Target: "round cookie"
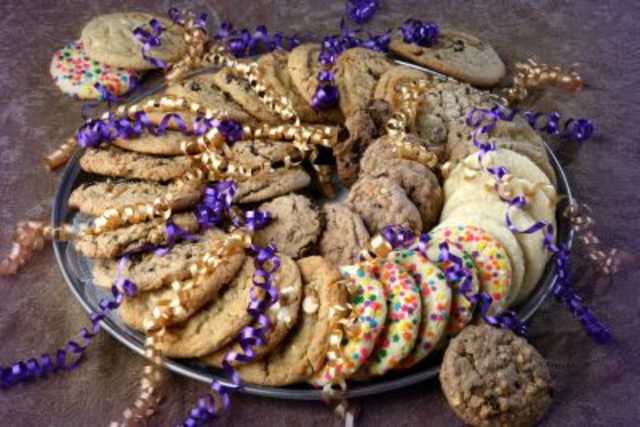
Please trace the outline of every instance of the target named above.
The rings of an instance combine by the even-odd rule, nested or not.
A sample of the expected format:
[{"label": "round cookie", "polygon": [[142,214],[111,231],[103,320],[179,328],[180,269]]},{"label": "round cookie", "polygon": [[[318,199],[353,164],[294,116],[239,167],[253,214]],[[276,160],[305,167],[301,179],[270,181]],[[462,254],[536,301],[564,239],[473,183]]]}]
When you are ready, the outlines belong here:
[{"label": "round cookie", "polygon": [[138,12],[128,12],[103,15],[94,18],[88,22],[82,31],[81,39],[89,57],[102,63],[117,67],[136,70],[145,70],[155,68],[149,61],[145,60],[142,54],[143,44],[137,40],[132,30],[143,25],[148,29],[148,24],[152,19],[156,18],[165,29],[160,36],[160,45],[151,49],[148,54],[153,57],[168,62],[176,61],[186,53],[186,44],[184,40],[184,31],[182,27],[174,24],[168,19]]},{"label": "round cookie", "polygon": [[397,264],[412,276],[413,280],[419,288],[422,302],[422,319],[415,346],[411,353],[399,363],[398,368],[410,368],[424,359],[436,348],[445,334],[449,320],[449,314],[451,309],[452,293],[447,283],[443,272],[433,263],[417,251],[407,249],[393,251],[387,256],[388,260]]},{"label": "round cookie", "polygon": [[467,424],[473,426],[502,426],[531,427],[538,424],[547,412],[552,402],[553,389],[549,370],[543,357],[521,337],[517,337],[513,332],[484,325],[467,327],[459,336],[453,339],[445,352],[439,376],[442,389],[448,402],[455,413]]},{"label": "round cookie", "polygon": [[287,160],[293,161],[300,160],[301,154],[299,150],[292,144],[275,141],[252,140],[250,141],[237,141],[231,146],[224,144],[223,149],[227,158],[231,162],[253,170],[260,168],[266,163],[275,168],[283,166]]},{"label": "round cookie", "polygon": [[64,94],[83,100],[100,99],[102,94],[94,87],[98,83],[105,87],[111,94],[118,96],[124,95],[137,86],[140,75],[136,71],[119,68],[97,62],[88,57],[81,41],[74,41],[55,52],[50,67],[50,73],[55,83]]},{"label": "round cookie", "polygon": [[489,315],[495,315],[508,308],[511,291],[511,266],[507,253],[500,243],[493,237],[481,228],[468,225],[452,227],[441,225],[431,232],[431,237],[437,241],[448,241],[472,257],[477,271],[481,290],[491,296],[492,302],[488,312]]},{"label": "round cookie", "polygon": [[525,261],[523,252],[515,236],[505,225],[486,215],[472,205],[459,208],[446,218],[443,219],[438,226],[443,227],[474,226],[483,229],[494,238],[498,240],[508,255],[512,269],[511,282],[511,289],[508,296],[508,306],[512,305],[520,292],[523,284],[525,272]]},{"label": "round cookie", "polygon": [[271,213],[272,219],[268,226],[256,232],[254,236],[254,242],[262,247],[270,244],[275,244],[280,253],[296,258],[302,257],[313,249],[320,235],[322,227],[318,210],[307,197],[295,194],[289,194],[260,205],[259,210]]},{"label": "round cookie", "polygon": [[364,176],[350,190],[347,203],[352,210],[361,216],[370,233],[374,234],[382,230],[386,225],[395,224],[406,226],[417,232],[421,231],[423,226],[420,214],[416,207],[408,198],[403,189],[390,179],[382,177],[374,178]]},{"label": "round cookie", "polygon": [[339,266],[352,264],[357,260],[357,256],[370,240],[370,236],[360,216],[352,211],[344,204],[331,203],[323,206],[322,211],[326,222],[325,229],[319,243],[319,250],[321,255],[334,265]]},{"label": "round cookie", "polygon": [[320,372],[311,378],[310,382],[317,386],[322,386],[338,380],[349,378],[365,364],[372,352],[377,340],[384,328],[387,315],[387,306],[384,287],[378,280],[369,274],[362,265],[352,265],[339,268],[344,279],[348,279],[347,288],[350,294],[349,301],[352,307],[352,313],[356,313],[353,331],[351,335],[345,336],[340,344],[340,352],[343,356],[332,362],[327,362]]},{"label": "round cookie", "polygon": [[303,297],[301,314],[296,327],[276,350],[260,361],[238,366],[237,371],[244,381],[257,384],[272,386],[282,386],[303,381],[311,377],[321,369],[329,347],[330,334],[343,316],[347,295],[344,285],[340,281],[340,272],[322,257],[314,256],[299,260],[297,264],[301,272],[303,283]]},{"label": "round cookie", "polygon": [[[279,254],[281,265],[275,274],[274,284],[277,288],[279,293],[279,300],[265,312],[270,321],[270,327],[264,336],[264,344],[253,348],[256,360],[260,360],[277,348],[297,323],[300,312],[300,308],[302,297],[302,279],[296,262],[288,256]],[[201,359],[211,366],[221,367],[227,353],[231,352],[244,353],[240,345],[232,342]],[[260,327],[255,322],[253,327]],[[234,367],[239,362],[233,362]],[[244,310],[248,309],[245,304]]]},{"label": "round cookie", "polygon": [[235,200],[238,203],[255,203],[281,196],[307,187],[311,183],[311,178],[303,168],[299,167],[294,167],[290,168],[280,168],[273,171],[266,171],[252,176],[243,180],[239,180]]},{"label": "round cookie", "polygon": [[409,198],[415,205],[420,213],[424,230],[429,230],[438,222],[443,202],[443,193],[441,187],[435,174],[425,166],[417,162],[409,160],[392,158],[382,162],[378,162],[376,168],[367,170],[366,175],[376,178],[381,177],[385,177],[390,179],[403,188]]},{"label": "round cookie", "polygon": [[288,57],[287,66],[288,71],[292,84],[300,95],[308,105],[312,105],[312,101],[318,86],[318,82],[317,77],[322,68],[318,58],[322,47],[318,44],[310,43],[302,44],[291,51]]},{"label": "round cookie", "polygon": [[[515,233],[514,235],[521,249],[524,256],[525,270],[522,285],[512,305],[516,305],[525,300],[528,295],[535,289],[544,271],[550,253],[544,248],[542,232],[539,231],[531,234],[523,233]],[[480,212],[484,215],[506,226],[505,219],[507,212],[508,205],[502,201],[490,203],[476,200],[472,200],[456,209],[452,210],[445,215],[443,210],[443,219],[454,218],[467,212]],[[535,223],[533,219],[525,210],[519,209],[512,209],[511,214],[512,221],[521,230]]]},{"label": "round cookie", "polygon": [[253,277],[255,270],[253,259],[247,258],[236,276],[218,298],[205,307],[183,325],[168,329],[166,334],[158,341],[158,348],[163,354],[173,357],[194,357],[210,353],[224,346],[236,337],[240,330],[251,323],[252,317],[246,309],[250,302],[250,293],[253,286]]},{"label": "round cookie", "polygon": [[390,45],[391,51],[406,59],[479,87],[491,87],[497,84],[505,75],[506,69],[504,64],[496,52],[489,44],[463,32],[444,30],[432,46],[426,47],[404,42],[401,38],[392,38]]},{"label": "round cookie", "polygon": [[[447,282],[452,292],[452,299],[450,315],[450,320],[447,327],[447,334],[451,336],[455,335],[465,328],[466,325],[471,322],[474,314],[475,304],[468,300],[462,289],[464,283],[462,279],[456,280],[449,280],[447,277]],[[471,283],[469,294],[476,294],[480,288],[476,270],[473,260],[470,255],[463,251],[452,245],[448,245],[450,254],[462,260],[462,267],[471,274]],[[427,245],[426,254],[427,258],[437,266],[440,270],[446,274],[447,270],[455,265],[449,260],[439,261],[440,250],[439,247],[441,241],[430,239]],[[418,245],[414,245],[411,249],[418,250]]]},{"label": "round cookie", "polygon": [[356,377],[367,378],[373,376],[380,376],[397,366],[404,358],[410,354],[416,343],[419,328],[422,317],[422,303],[420,291],[410,274],[404,270],[395,262],[374,262],[367,263],[365,268],[383,284],[387,298],[387,306],[388,312],[385,327],[378,338],[373,352],[363,367],[356,373]]},{"label": "round cookie", "polygon": [[137,152],[143,154],[148,154],[162,156],[179,156],[184,154],[181,148],[181,141],[190,140],[194,138],[186,136],[180,132],[176,131],[168,131],[162,135],[155,135],[151,133],[143,133],[140,137],[131,139],[117,138],[112,142],[113,145],[126,150]]},{"label": "round cookie", "polygon": [[390,104],[393,108],[399,108],[399,99],[400,85],[415,81],[424,80],[432,81],[434,77],[420,70],[400,65],[394,66],[381,75],[374,90],[374,99],[380,99],[385,101]]}]

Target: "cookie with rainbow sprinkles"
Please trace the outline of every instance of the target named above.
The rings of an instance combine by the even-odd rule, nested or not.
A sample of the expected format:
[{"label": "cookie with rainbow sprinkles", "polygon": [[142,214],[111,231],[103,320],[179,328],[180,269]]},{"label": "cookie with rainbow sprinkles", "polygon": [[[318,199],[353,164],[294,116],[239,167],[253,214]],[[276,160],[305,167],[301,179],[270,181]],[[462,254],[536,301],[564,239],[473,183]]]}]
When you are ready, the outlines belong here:
[{"label": "cookie with rainbow sprinkles", "polygon": [[103,86],[113,95],[120,96],[130,92],[138,83],[140,73],[133,70],[118,68],[92,60],[87,54],[81,41],[74,41],[55,52],[50,67],[50,73],[56,84],[64,94],[83,100],[100,99],[102,94],[94,87],[97,83]]}]

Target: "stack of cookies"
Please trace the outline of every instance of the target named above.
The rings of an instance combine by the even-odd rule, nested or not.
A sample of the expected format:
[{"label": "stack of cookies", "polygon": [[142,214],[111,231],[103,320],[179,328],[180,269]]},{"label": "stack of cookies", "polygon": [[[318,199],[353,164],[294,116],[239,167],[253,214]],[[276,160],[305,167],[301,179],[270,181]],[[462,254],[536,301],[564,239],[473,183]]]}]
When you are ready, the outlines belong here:
[{"label": "stack of cookies", "polygon": [[[532,194],[527,208],[513,213],[516,227],[525,228],[537,220],[555,221],[555,176],[540,136],[523,121],[499,122],[490,135],[499,149],[480,160],[463,119],[473,107],[492,108],[495,102],[490,93],[468,85],[491,86],[504,75],[504,67],[491,47],[469,36],[447,32],[438,55],[408,49],[398,40],[391,43],[393,52],[465,81],[435,77],[411,68],[395,65],[384,54],[354,47],[340,56],[336,66],[336,82],[340,90],[339,106],[318,112],[310,106],[317,84],[319,44],[303,44],[291,52],[275,51],[255,59],[261,83],[275,96],[288,98],[303,123],[342,126],[345,132],[328,157],[342,184],[342,197],[326,199],[309,163],[293,143],[274,140],[244,140],[222,147],[226,158],[256,173],[238,179],[234,204],[271,213],[272,222],[252,236],[256,245],[275,244],[283,263],[274,280],[281,298],[267,313],[272,323],[265,345],[257,348],[256,362],[236,367],[244,381],[276,386],[306,381],[319,386],[341,379],[361,381],[415,366],[474,321],[475,307],[468,294],[483,291],[493,297],[488,313],[494,315],[527,299],[540,278],[547,258],[540,235],[514,234],[505,224],[507,206],[489,184],[482,168],[505,165],[511,174],[511,190]],[[215,229],[202,231],[192,210],[201,197],[205,181],[191,181],[170,200],[174,223],[198,238],[183,240],[162,256],[140,250],[152,245],[164,245],[171,241],[162,219],[139,223],[76,241],[76,251],[93,259],[93,273],[97,286],[110,287],[118,271],[117,257],[134,252],[121,274],[136,283],[139,295],[125,300],[119,311],[122,321],[141,332],[157,301],[178,295],[171,282],[187,278],[190,263],[216,245],[225,232]],[[192,165],[181,149],[182,140],[192,138],[171,121],[165,134],[147,133],[136,139],[116,139],[111,145],[87,149],[80,161],[82,169],[104,178],[74,189],[68,205],[88,215],[99,216],[108,209],[149,202],[178,188],[176,182]],[[237,254],[229,258],[200,285],[187,308],[174,317],[158,345],[164,355],[179,358],[199,358],[211,366],[220,366],[226,353],[239,348],[234,339],[253,319],[247,312],[255,266],[250,258]],[[245,125],[281,123],[281,118],[266,106],[244,78],[225,68],[168,85],[166,95],[186,98]],[[145,67],[138,43],[133,51],[123,34],[151,18],[134,14],[95,18],[83,32],[82,42],[87,55],[100,62],[138,72]],[[427,84],[404,142],[430,151],[438,161],[435,166],[404,157],[394,149],[395,135],[387,134],[385,125],[399,105],[403,84],[425,80]],[[418,233],[427,232],[430,238],[425,246],[418,242],[379,258],[363,260],[359,254],[384,227],[394,223]],[[443,241],[471,274],[471,290],[464,290],[461,281],[443,274],[452,263],[439,255]],[[178,34],[167,45],[166,60],[181,51]],[[330,339],[341,324],[346,330],[337,344]],[[148,113],[151,123],[161,123],[163,113]],[[332,344],[340,357],[327,359]],[[187,124],[192,123],[191,113],[180,113]]]}]

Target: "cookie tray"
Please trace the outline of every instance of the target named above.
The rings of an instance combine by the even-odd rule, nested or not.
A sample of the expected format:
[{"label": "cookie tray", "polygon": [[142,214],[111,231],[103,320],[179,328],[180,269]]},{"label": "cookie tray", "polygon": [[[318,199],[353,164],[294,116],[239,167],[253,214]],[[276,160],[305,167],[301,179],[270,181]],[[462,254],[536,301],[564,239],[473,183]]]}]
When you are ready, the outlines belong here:
[{"label": "cookie tray", "polygon": [[[56,258],[64,278],[73,294],[87,312],[98,312],[98,302],[102,297],[107,297],[111,294],[93,285],[90,260],[78,254],[71,243],[60,241],[54,241],[53,246]],[[417,366],[405,372],[388,374],[375,381],[351,384],[346,396],[359,397],[378,394],[410,386],[420,382],[436,378],[438,374],[441,354],[434,354]],[[69,194],[79,185],[90,180],[95,181],[95,177],[80,170],[79,160],[82,153],[78,152],[70,161],[62,176],[61,182],[55,196],[52,217],[52,224],[57,227],[65,223],[83,221],[82,216],[70,210],[68,204]],[[306,385],[300,385],[285,387],[271,387],[248,384],[238,390],[242,393],[273,398],[297,400],[321,400],[321,392]],[[230,384],[221,370],[209,367],[195,360],[184,360],[166,359],[163,363],[168,369],[178,374],[209,384],[214,378],[225,384]],[[532,316],[551,293],[556,280],[556,271],[552,262],[548,262],[543,276],[537,288],[529,299],[516,310],[524,321]],[[143,335],[129,328],[121,321],[116,313],[111,313],[101,324],[102,328],[123,344],[138,354],[143,355]],[[565,172],[550,147],[546,146],[552,164],[558,177],[558,192],[564,196],[556,212],[562,212],[563,208],[573,199],[572,191]],[[558,240],[571,246],[573,239],[573,233],[566,218],[558,214]],[[157,92],[161,86],[148,90],[143,96]]]}]

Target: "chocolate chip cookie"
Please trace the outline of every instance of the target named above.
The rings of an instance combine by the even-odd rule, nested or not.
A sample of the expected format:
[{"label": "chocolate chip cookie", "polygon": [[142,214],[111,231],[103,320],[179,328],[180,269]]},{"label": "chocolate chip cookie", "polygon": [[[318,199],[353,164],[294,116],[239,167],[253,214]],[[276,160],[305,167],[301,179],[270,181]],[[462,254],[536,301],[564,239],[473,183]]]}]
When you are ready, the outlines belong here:
[{"label": "chocolate chip cookie", "polygon": [[278,251],[295,259],[306,255],[315,247],[322,229],[319,212],[310,199],[300,195],[290,194],[262,204],[258,209],[268,212],[272,215],[272,221],[268,226],[256,232],[253,241],[260,246],[265,246],[272,243],[276,245]]},{"label": "chocolate chip cookie", "polygon": [[375,178],[364,176],[351,188],[347,203],[352,210],[361,216],[371,234],[380,232],[384,226],[394,224],[406,226],[417,232],[422,231],[423,226],[420,214],[415,205],[411,202],[402,188],[391,179],[383,177]]},{"label": "chocolate chip cookie", "polygon": [[317,77],[322,68],[319,62],[318,58],[321,48],[319,44],[307,43],[297,47],[290,52],[287,63],[288,72],[294,87],[299,95],[305,100],[308,105],[312,105],[312,100],[315,94],[318,84]]},{"label": "chocolate chip cookie", "polygon": [[252,383],[273,386],[282,386],[304,381],[312,376],[322,368],[329,346],[331,332],[342,317],[343,312],[340,308],[345,306],[347,298],[346,288],[339,282],[340,272],[322,257],[314,256],[299,260],[297,264],[301,272],[303,283],[303,295],[301,315],[297,325],[279,347],[261,361],[239,366],[237,370],[243,380]]},{"label": "chocolate chip cookie", "polygon": [[191,162],[186,156],[170,157],[160,157],[147,155],[124,150],[114,147],[105,148],[88,148],[80,159],[80,166],[86,172],[115,177],[164,182],[180,177],[191,168]]},{"label": "chocolate chip cookie", "polygon": [[552,402],[553,389],[549,370],[544,359],[530,344],[510,331],[497,329],[487,325],[481,326],[468,326],[451,342],[445,353],[440,372],[440,380],[443,391],[452,409],[466,423],[473,426],[516,426],[524,427],[537,425],[547,412]]},{"label": "chocolate chip cookie", "polygon": [[231,146],[225,145],[223,148],[229,161],[235,164],[254,170],[258,169],[267,165],[274,168],[281,167],[286,163],[287,158],[291,161],[299,161],[301,158],[301,153],[293,144],[276,141],[251,140],[253,141],[238,141]]},{"label": "chocolate chip cookie", "polygon": [[347,205],[341,204],[333,203],[324,205],[322,210],[326,223],[325,229],[320,240],[319,247],[320,254],[335,266],[348,265],[352,264],[356,261],[358,253],[363,249],[370,240],[370,236],[361,217],[350,209]]},{"label": "chocolate chip cookie", "polygon": [[271,172],[265,172],[257,174],[238,182],[238,185],[235,202],[239,203],[252,203],[266,200],[302,189],[306,187],[310,184],[311,180],[310,176],[300,167],[295,167],[288,169],[277,169]]},{"label": "chocolate chip cookie", "polygon": [[[74,240],[74,246],[77,252],[85,256],[93,258],[112,258],[120,256],[125,253],[138,250],[147,245],[162,245],[167,243],[166,222],[162,219],[155,219],[147,222],[131,225],[96,235],[83,235]],[[199,225],[195,217],[192,213],[176,214],[172,218],[173,222],[187,232],[192,233],[198,231]]]},{"label": "chocolate chip cookie", "polygon": [[463,32],[443,30],[434,46],[422,47],[416,44],[406,43],[400,38],[392,38],[390,45],[390,50],[401,57],[439,72],[479,87],[491,87],[497,84],[505,75],[506,69],[504,64],[496,52],[489,44]]}]

